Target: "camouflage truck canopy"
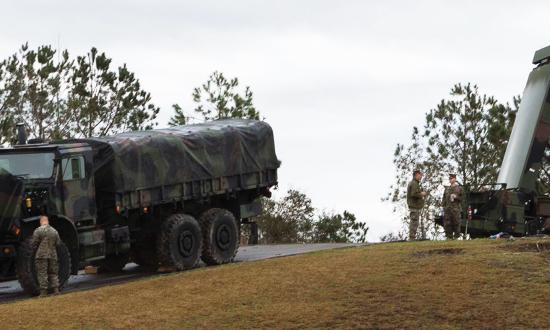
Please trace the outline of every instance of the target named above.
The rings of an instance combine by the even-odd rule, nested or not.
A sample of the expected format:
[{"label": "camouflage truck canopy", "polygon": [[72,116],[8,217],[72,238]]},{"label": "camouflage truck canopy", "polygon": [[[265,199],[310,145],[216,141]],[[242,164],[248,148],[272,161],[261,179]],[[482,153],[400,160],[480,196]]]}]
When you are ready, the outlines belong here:
[{"label": "camouflage truck canopy", "polygon": [[252,173],[271,169],[276,170],[280,164],[275,153],[273,133],[271,127],[266,122],[251,120],[229,119],[200,124],[190,125],[163,129],[123,133],[109,137],[78,140],[91,144],[94,150],[95,183],[97,192],[118,193],[186,182]]}]

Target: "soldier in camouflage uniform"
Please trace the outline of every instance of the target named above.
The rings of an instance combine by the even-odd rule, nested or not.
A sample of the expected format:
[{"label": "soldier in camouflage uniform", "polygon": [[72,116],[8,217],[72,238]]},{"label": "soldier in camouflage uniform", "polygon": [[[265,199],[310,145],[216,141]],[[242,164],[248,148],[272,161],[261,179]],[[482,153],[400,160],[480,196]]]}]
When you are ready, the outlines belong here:
[{"label": "soldier in camouflage uniform", "polygon": [[449,178],[450,184],[447,188],[446,186],[443,197],[444,219],[443,217],[444,223],[445,234],[448,239],[457,239],[460,235],[460,224],[461,214],[462,204],[461,206],[462,198],[462,189],[457,182],[455,174],[450,174]]},{"label": "soldier in camouflage uniform", "polygon": [[421,171],[415,170],[413,173],[413,178],[408,185],[407,190],[407,203],[410,213],[409,236],[409,240],[411,241],[416,239],[416,235],[419,223],[420,213],[424,205],[424,201],[426,193],[422,188],[420,184],[423,175]]},{"label": "soldier in camouflage uniform", "polygon": [[57,254],[57,247],[61,242],[58,232],[54,228],[49,225],[49,221],[47,216],[40,216],[40,226],[33,232],[33,243],[36,251],[35,264],[40,290],[40,297],[46,296],[48,292],[48,287],[52,287],[54,295],[59,293],[58,265]]}]

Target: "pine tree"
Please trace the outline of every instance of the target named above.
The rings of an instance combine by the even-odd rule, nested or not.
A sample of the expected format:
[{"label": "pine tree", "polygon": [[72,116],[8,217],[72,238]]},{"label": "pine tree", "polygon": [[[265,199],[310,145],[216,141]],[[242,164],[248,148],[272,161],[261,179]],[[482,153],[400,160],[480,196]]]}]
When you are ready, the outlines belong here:
[{"label": "pine tree", "polygon": [[68,102],[68,107],[73,117],[74,131],[77,136],[89,137],[94,136],[101,136],[129,130],[144,130],[153,128],[156,124],[155,119],[160,109],[151,103],[151,95],[140,87],[140,83],[133,73],[128,70],[126,64],[115,70],[111,69],[112,59],[108,58],[105,53],[99,53],[96,48],[92,48],[86,56],[78,56],[70,77],[71,85]]},{"label": "pine tree", "polygon": [[498,172],[507,142],[519,103],[519,98],[514,98],[514,105],[517,109],[513,109],[507,104],[499,104],[494,97],[480,94],[477,86],[469,83],[464,85],[458,84],[451,89],[451,98],[447,100],[442,100],[436,108],[429,111],[426,117],[425,131],[424,135],[428,142],[427,152],[430,159],[438,160],[441,167],[458,175],[463,183],[475,191],[486,185],[496,182]]},{"label": "pine tree", "polygon": [[68,51],[55,50],[50,45],[40,46],[35,50],[24,44],[15,54],[0,62],[0,144],[15,143],[15,123],[23,122],[31,138],[50,140],[73,137],[101,136],[128,130],[150,129],[154,126],[159,109],[152,104],[150,94],[141,89],[139,81],[131,71],[124,65],[114,70],[110,69],[112,60],[94,48],[85,56],[78,56],[76,61],[70,58]]},{"label": "pine tree", "polygon": [[15,123],[23,123],[31,138],[38,138],[44,140],[67,136],[68,119],[65,99],[62,95],[66,90],[66,82],[69,70],[72,64],[66,51],[59,53],[50,46],[39,46],[36,51],[29,48],[27,44],[23,44],[19,51],[1,63],[0,84],[0,100],[2,115],[0,121],[0,133],[2,137],[0,142],[13,142],[15,138]]},{"label": "pine tree", "polygon": [[205,121],[228,118],[260,119],[260,116],[253,104],[253,94],[249,86],[245,87],[243,96],[237,90],[239,83],[238,78],[227,79],[221,72],[216,71],[210,75],[209,80],[200,87],[195,88],[192,97],[197,106],[194,111]]},{"label": "pine tree", "polygon": [[174,115],[170,118],[169,122],[169,126],[178,126],[187,124],[188,119],[183,110],[178,104],[173,104],[172,107],[174,111]]},{"label": "pine tree", "polygon": [[170,120],[169,124],[172,126],[182,125],[188,123],[190,118],[200,122],[229,118],[260,119],[260,115],[253,104],[253,93],[248,85],[241,94],[238,90],[239,84],[238,78],[227,79],[221,72],[215,71],[210,76],[208,81],[193,90],[192,97],[196,105],[194,112],[198,117],[185,115],[181,107],[177,104],[173,105],[174,113]]}]

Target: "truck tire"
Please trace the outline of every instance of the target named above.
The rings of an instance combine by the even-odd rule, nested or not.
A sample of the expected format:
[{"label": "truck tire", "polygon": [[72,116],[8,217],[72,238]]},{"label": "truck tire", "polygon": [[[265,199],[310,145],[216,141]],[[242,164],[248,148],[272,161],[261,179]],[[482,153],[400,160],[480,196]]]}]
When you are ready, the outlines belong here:
[{"label": "truck tire", "polygon": [[235,257],[239,247],[239,238],[240,234],[236,219],[232,213],[226,209],[216,208],[212,208],[203,213],[200,218],[200,222],[202,227],[203,239],[203,245],[201,259],[208,265],[217,265],[232,262]]},{"label": "truck tire", "polygon": [[117,255],[109,255],[103,260],[97,264],[100,266],[101,270],[103,270],[107,272],[121,272],[124,267],[125,267],[129,260],[129,253],[125,252],[127,253],[121,253]]},{"label": "truck tire", "polygon": [[202,240],[201,229],[196,219],[189,215],[181,214],[174,214],[164,221],[161,227],[161,230],[158,236],[157,249],[159,260],[161,265],[173,268],[178,271],[192,268],[197,265],[201,251]]},{"label": "truck tire", "polygon": [[[25,292],[31,295],[38,295],[39,291],[39,287],[36,275],[35,262],[35,255],[36,251],[32,248],[32,237],[27,237],[20,245],[17,251],[16,272],[19,283]],[[62,242],[57,248],[59,272],[58,274],[59,278],[60,290],[67,282],[71,273],[71,262],[70,253],[66,245]]]}]

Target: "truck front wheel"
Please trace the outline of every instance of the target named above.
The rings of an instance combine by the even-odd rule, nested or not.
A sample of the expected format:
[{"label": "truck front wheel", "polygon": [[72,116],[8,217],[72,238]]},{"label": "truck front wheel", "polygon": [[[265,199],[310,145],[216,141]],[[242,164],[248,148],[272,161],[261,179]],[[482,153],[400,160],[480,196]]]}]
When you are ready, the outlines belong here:
[{"label": "truck front wheel", "polygon": [[[37,279],[35,264],[35,255],[36,251],[32,248],[32,237],[27,237],[20,245],[17,251],[16,271],[18,280],[21,286],[26,293],[33,295],[37,295],[39,292],[39,287]],[[57,252],[59,272],[58,271],[60,289],[67,283],[71,273],[71,262],[70,253],[66,245],[62,242],[57,248]]]},{"label": "truck front wheel", "polygon": [[232,262],[236,255],[239,245],[239,231],[236,219],[232,213],[226,209],[212,208],[203,213],[200,218],[200,222],[202,227],[203,239],[203,246],[201,259],[208,265],[217,265]]},{"label": "truck front wheel", "polygon": [[181,214],[174,214],[164,221],[161,227],[161,230],[158,236],[157,251],[161,265],[175,268],[177,270],[183,270],[192,268],[197,265],[201,251],[201,246],[202,240],[201,233],[201,229],[196,219],[189,215]]}]

